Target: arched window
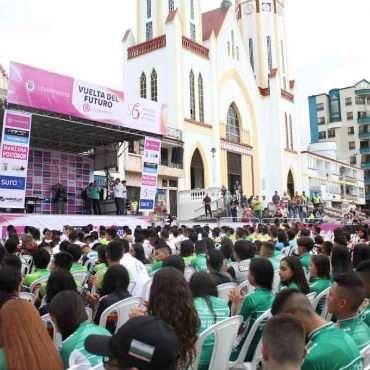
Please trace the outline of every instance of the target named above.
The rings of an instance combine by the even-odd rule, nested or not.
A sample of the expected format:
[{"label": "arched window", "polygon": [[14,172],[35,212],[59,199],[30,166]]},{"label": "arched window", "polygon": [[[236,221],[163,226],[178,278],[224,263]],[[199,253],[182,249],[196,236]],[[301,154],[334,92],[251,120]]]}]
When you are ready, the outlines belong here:
[{"label": "arched window", "polygon": [[198,90],[199,108],[199,120],[200,122],[204,122],[204,104],[203,85],[203,79],[201,74],[199,74],[198,79]]},{"label": "arched window", "polygon": [[232,51],[232,57],[234,60],[235,56],[235,44],[234,35],[234,31],[231,31],[231,35]]},{"label": "arched window", "polygon": [[153,69],[151,75],[151,100],[154,101],[158,101],[158,90],[157,77],[157,73],[155,69]]},{"label": "arched window", "polygon": [[151,18],[151,0],[147,0],[147,18]]},{"label": "arched window", "polygon": [[195,87],[194,74],[192,70],[191,70],[189,75],[190,89],[190,116],[192,120],[194,120],[196,119],[195,102]]},{"label": "arched window", "polygon": [[289,120],[290,136],[290,148],[292,151],[294,146],[293,143],[293,134],[292,119],[291,115],[289,115]]},{"label": "arched window", "polygon": [[288,122],[288,118],[286,112],[285,114],[285,130],[286,142],[285,146],[288,150],[289,148],[289,137]]},{"label": "arched window", "polygon": [[239,117],[234,105],[232,104],[231,104],[228,110],[227,116],[226,133],[226,138],[233,141],[238,142],[240,142],[240,134]]},{"label": "arched window", "polygon": [[146,99],[147,95],[147,83],[146,76],[144,72],[142,72],[140,79],[140,97]]},{"label": "arched window", "polygon": [[174,11],[174,0],[169,0],[168,4],[170,5],[168,5],[169,11],[169,12]]}]

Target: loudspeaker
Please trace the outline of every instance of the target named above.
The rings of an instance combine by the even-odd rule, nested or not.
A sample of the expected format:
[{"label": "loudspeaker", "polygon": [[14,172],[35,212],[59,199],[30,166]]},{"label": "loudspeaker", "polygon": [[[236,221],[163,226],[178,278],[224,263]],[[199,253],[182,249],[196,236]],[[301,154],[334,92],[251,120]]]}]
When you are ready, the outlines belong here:
[{"label": "loudspeaker", "polygon": [[172,149],[172,153],[171,162],[174,163],[178,164],[183,163],[183,159],[184,149],[181,147],[173,147]]}]

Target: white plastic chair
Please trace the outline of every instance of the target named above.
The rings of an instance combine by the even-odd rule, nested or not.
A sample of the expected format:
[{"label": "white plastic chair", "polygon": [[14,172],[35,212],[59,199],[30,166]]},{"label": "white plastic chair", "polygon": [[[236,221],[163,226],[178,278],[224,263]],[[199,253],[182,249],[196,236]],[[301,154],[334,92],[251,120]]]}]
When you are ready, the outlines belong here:
[{"label": "white plastic chair", "polygon": [[25,276],[29,274],[31,269],[31,267],[25,262],[23,263],[22,264],[21,269],[21,273]]},{"label": "white plastic chair", "polygon": [[149,271],[152,267],[154,265],[150,264],[145,264],[144,266],[147,272],[149,273]]},{"label": "white plastic chair", "polygon": [[36,288],[40,285],[40,287],[43,283],[47,283],[49,276],[45,276],[36,280],[32,283],[30,284],[29,289],[32,294]]},{"label": "white plastic chair", "polygon": [[191,276],[195,273],[195,269],[194,269],[191,267],[186,267],[184,272],[184,276],[186,280],[187,281],[189,282],[191,278]]},{"label": "white plastic chair", "polygon": [[[96,272],[94,276],[96,276],[99,280],[100,275],[109,268],[107,267],[105,268],[104,268]],[[97,288],[94,284],[91,289],[91,293],[93,296],[96,292]]]},{"label": "white plastic chair", "polygon": [[330,287],[329,287],[316,296],[314,301],[312,305],[312,308],[316,311],[321,300],[323,300],[325,303],[326,304],[327,297],[329,293]]},{"label": "white plastic chair", "polygon": [[275,295],[278,291],[278,289],[280,282],[280,278],[279,271],[276,271],[274,272],[273,285],[272,291]]},{"label": "white plastic chair", "polygon": [[367,346],[360,351],[361,356],[363,359],[363,366],[369,366],[370,368],[370,344],[367,345]]},{"label": "white plastic chair", "polygon": [[212,355],[209,366],[209,369],[216,370],[224,370],[228,368],[229,359],[232,349],[233,343],[237,335],[237,333],[242,321],[242,316],[235,316],[224,320],[210,327],[200,334],[196,343],[196,351],[197,355],[193,363],[190,368],[193,370],[197,370],[199,363],[203,345],[205,340],[211,335],[214,334],[214,345]]},{"label": "white plastic chair", "polygon": [[33,304],[34,304],[36,296],[32,293],[26,292],[22,292],[19,294],[19,298],[28,300],[29,301]]},{"label": "white plastic chair", "polygon": [[331,321],[332,315],[332,314],[328,312],[327,300],[326,302],[325,300],[325,305],[324,305],[320,315],[323,319],[329,322]]},{"label": "white plastic chair", "polygon": [[129,284],[127,289],[130,294],[132,294],[132,292],[134,289],[136,285],[136,281],[135,280],[131,280]]},{"label": "white plastic chair", "polygon": [[73,272],[72,275],[75,281],[77,281],[81,282],[81,285],[83,288],[86,283],[88,278],[88,272],[86,271],[75,271],[77,272]]},{"label": "white plastic chair", "polygon": [[287,256],[283,255],[285,254],[281,254],[275,257],[274,258],[278,260],[279,261],[280,261]]},{"label": "white plastic chair", "polygon": [[267,322],[268,318],[272,315],[269,309],[268,311],[264,312],[254,323],[249,332],[241,349],[238,357],[237,360],[229,362],[229,368],[248,369],[248,370],[252,369],[251,367],[251,363],[245,362],[244,361],[252,341],[257,331],[257,330],[263,322]]},{"label": "white plastic chair", "polygon": [[370,370],[370,365],[367,366],[367,367],[362,370]]},{"label": "white plastic chair", "polygon": [[141,298],[142,298],[142,303],[144,303],[144,301],[149,301],[150,291],[151,286],[153,281],[153,278],[151,278],[145,282],[143,286]]},{"label": "white plastic chair", "polygon": [[20,260],[24,259],[23,260],[29,267],[29,272],[27,273],[32,273],[34,269],[33,262],[33,256],[29,255],[23,255],[19,257],[22,259]]},{"label": "white plastic chair", "polygon": [[240,284],[239,285],[238,287],[241,292],[245,294],[249,294],[253,292],[255,289],[255,287],[250,284],[248,280],[246,280]]},{"label": "white plastic chair", "polygon": [[306,295],[309,301],[312,308],[313,308],[314,303],[315,301],[316,293],[314,292],[312,293],[310,293]]},{"label": "white plastic chair", "polygon": [[51,324],[53,328],[53,341],[54,345],[58,350],[62,342],[62,338],[61,334],[57,331],[56,327],[52,321],[49,314],[46,314],[41,317],[45,325],[46,328],[49,322]]},{"label": "white plastic chair", "polygon": [[231,282],[227,283],[221,284],[217,286],[218,294],[218,298],[222,299],[228,302],[229,302],[229,295],[230,291],[234,288],[237,288],[237,284],[233,282]]},{"label": "white plastic chair", "polygon": [[116,331],[124,324],[129,320],[129,313],[131,309],[135,307],[139,307],[141,303],[141,297],[131,297],[122,300],[112,305],[105,309],[101,315],[99,322],[99,326],[106,328],[107,319],[111,312],[117,312],[117,322]]},{"label": "white plastic chair", "polygon": [[105,368],[103,363],[101,363],[97,365],[89,369],[92,370],[104,370]]},{"label": "white plastic chair", "polygon": [[86,311],[88,317],[88,321],[91,322],[92,322],[93,310],[89,307],[85,307],[85,311]]}]

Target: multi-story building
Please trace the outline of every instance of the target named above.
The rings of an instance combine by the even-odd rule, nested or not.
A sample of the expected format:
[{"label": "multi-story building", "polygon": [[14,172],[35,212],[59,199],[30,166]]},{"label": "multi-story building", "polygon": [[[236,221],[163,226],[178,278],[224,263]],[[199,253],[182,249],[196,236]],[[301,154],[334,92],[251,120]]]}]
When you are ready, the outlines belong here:
[{"label": "multi-story building", "polygon": [[327,142],[325,143],[313,143],[308,146],[307,151],[303,151],[301,154],[303,182],[303,188],[311,199],[315,192],[319,193],[322,199],[329,206],[336,208],[340,208],[343,202],[354,202],[360,206],[365,205],[365,196],[364,171],[360,168],[336,159],[336,142]]},{"label": "multi-story building", "polygon": [[337,155],[339,160],[343,160],[352,165],[360,166],[365,170],[366,198],[368,203],[370,203],[370,83],[364,79],[353,86],[340,89],[336,89],[330,90],[329,94],[321,94],[308,97],[309,102],[311,141],[316,142],[335,141],[337,145]]},{"label": "multi-story building", "polygon": [[[299,155],[299,132],[294,99],[295,83],[291,78],[288,66],[283,0],[236,0],[234,5],[229,1],[222,1],[221,7],[202,14],[202,0],[137,0],[137,35],[128,29],[123,39],[123,89],[127,94],[134,95],[168,104],[168,125],[170,132],[177,129],[181,134],[184,149],[176,152],[176,161],[172,160],[174,152],[171,147],[180,145],[166,140],[164,149],[169,151],[165,159],[169,163],[175,163],[182,167],[180,172],[170,167],[165,181],[174,185],[171,190],[189,191],[225,186],[232,191],[237,183],[241,183],[245,194],[264,194],[270,197],[274,191],[301,191],[301,173]],[[134,171],[132,157],[140,154],[127,153],[126,177],[138,185],[141,174],[139,162]]]}]

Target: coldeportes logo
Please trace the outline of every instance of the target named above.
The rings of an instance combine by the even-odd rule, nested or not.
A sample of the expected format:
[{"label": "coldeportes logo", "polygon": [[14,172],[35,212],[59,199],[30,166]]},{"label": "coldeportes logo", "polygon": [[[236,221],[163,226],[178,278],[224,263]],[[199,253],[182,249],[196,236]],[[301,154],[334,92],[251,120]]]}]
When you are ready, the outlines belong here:
[{"label": "coldeportes logo", "polygon": [[33,81],[32,80],[28,80],[26,83],[26,88],[29,92],[33,92],[35,89],[35,85]]}]

